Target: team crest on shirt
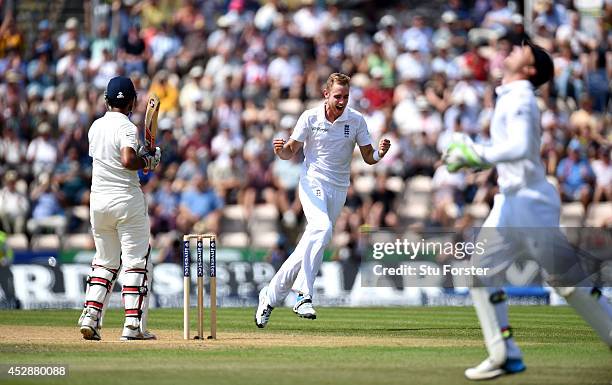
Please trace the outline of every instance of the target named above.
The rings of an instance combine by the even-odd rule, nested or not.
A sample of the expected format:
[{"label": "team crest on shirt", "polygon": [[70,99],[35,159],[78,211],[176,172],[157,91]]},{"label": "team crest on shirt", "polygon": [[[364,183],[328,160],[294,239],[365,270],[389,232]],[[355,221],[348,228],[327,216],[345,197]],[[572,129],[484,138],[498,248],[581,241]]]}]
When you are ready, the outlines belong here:
[{"label": "team crest on shirt", "polygon": [[344,125],[344,137],[347,138],[349,137],[350,133],[350,126],[348,125]]}]

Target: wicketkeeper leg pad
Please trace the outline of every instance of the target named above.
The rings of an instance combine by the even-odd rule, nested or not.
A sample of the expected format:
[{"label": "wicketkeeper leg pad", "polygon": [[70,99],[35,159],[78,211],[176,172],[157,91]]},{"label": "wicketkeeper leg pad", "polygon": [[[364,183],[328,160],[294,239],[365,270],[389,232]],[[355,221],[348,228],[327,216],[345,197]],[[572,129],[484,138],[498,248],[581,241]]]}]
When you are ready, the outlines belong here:
[{"label": "wicketkeeper leg pad", "polygon": [[478,287],[471,289],[471,294],[474,304],[481,326],[487,349],[489,354],[489,358],[499,365],[503,365],[506,361],[508,357],[515,358],[521,358],[521,352],[514,342],[513,338],[512,329],[508,321],[508,311],[505,292],[502,289]]},{"label": "wicketkeeper leg pad", "polygon": [[606,297],[602,295],[600,290],[596,288],[575,287],[566,287],[562,288],[555,288],[575,310],[595,331],[604,343],[612,348],[612,307]]}]

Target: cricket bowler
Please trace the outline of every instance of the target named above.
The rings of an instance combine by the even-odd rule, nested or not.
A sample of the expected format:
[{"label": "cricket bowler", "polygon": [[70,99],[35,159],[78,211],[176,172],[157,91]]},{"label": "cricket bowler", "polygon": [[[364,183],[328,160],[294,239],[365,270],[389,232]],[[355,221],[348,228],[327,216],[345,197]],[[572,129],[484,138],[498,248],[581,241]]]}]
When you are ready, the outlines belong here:
[{"label": "cricket bowler", "polygon": [[106,88],[105,97],[108,110],[104,116],[94,121],[89,131],[89,154],[93,159],[90,213],[91,228],[97,252],[92,260],[92,269],[87,281],[84,309],[79,320],[80,331],[85,340],[99,340],[103,313],[111,295],[112,289],[120,269],[124,270],[122,294],[125,307],[125,320],[121,340],[141,340],[156,339],[155,335],[146,330],[146,325],[151,278],[150,248],[149,243],[150,225],[145,198],[139,183],[138,170],[153,171],[160,162],[161,152],[159,146],[152,151],[140,145],[137,136],[137,127],[128,119],[137,102],[135,87],[128,77],[115,77],[110,80]]},{"label": "cricket bowler", "polygon": [[[495,244],[488,244],[487,251],[475,264],[495,268],[506,267],[522,255],[534,257],[544,269],[548,281],[585,320],[608,346],[612,346],[612,310],[606,298],[584,278],[576,253],[559,230],[560,210],[559,192],[547,181],[540,155],[541,136],[540,115],[534,91],[552,79],[555,69],[550,55],[542,48],[527,41],[522,46],[515,46],[504,62],[503,84],[496,89],[498,97],[491,123],[491,145],[477,145],[468,140],[458,140],[451,143],[443,158],[449,170],[454,171],[464,167],[476,168],[497,167],[500,193],[495,196],[493,208],[484,223],[479,238],[486,231],[496,231]],[[490,287],[475,287],[470,291],[483,333],[489,356],[478,366],[465,370],[465,376],[471,380],[484,380],[507,374],[519,373],[526,369],[522,359],[522,353],[512,336],[505,293],[495,285],[485,284]]]},{"label": "cricket bowler", "polygon": [[350,179],[350,166],[355,144],[359,146],[362,157],[366,163],[373,165],[385,156],[390,147],[390,140],[381,139],[377,151],[373,147],[366,123],[361,114],[348,106],[350,78],[346,74],[334,73],[329,76],[323,91],[324,102],[319,106],[302,113],[289,140],[273,139],[274,153],[284,160],[289,160],[304,148],[304,159],[298,192],[307,221],[305,230],[294,251],[283,264],[267,286],[259,292],[259,304],[255,314],[255,323],[260,328],[265,327],[269,320],[273,308],[283,304],[285,298],[290,292],[299,273],[304,278],[297,282],[299,296],[293,310],[301,318],[316,319],[316,313],[312,305],[313,288],[315,279],[321,265],[324,250],[332,238],[334,224],[345,202]]}]

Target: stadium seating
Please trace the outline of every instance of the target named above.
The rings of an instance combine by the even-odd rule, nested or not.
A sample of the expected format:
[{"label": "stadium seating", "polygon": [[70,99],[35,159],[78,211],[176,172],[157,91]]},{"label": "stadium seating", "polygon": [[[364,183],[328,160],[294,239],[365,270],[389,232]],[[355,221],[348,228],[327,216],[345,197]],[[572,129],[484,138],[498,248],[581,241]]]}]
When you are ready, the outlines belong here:
[{"label": "stadium seating", "polygon": [[582,225],[584,220],[585,214],[584,206],[579,202],[571,202],[562,204],[561,211],[561,216],[560,218],[561,226],[566,227],[578,227]]},{"label": "stadium seating", "polygon": [[585,222],[586,226],[595,227],[608,226],[612,225],[612,202],[602,202],[598,203],[594,203],[589,206],[587,217]]},{"label": "stadium seating", "polygon": [[31,241],[30,246],[32,250],[57,250],[61,248],[61,241],[59,236],[55,234],[41,234],[37,235],[33,235]]},{"label": "stadium seating", "polygon": [[25,234],[13,234],[8,236],[7,240],[7,244],[11,249],[16,250],[20,250],[27,249],[28,247],[28,240]]}]

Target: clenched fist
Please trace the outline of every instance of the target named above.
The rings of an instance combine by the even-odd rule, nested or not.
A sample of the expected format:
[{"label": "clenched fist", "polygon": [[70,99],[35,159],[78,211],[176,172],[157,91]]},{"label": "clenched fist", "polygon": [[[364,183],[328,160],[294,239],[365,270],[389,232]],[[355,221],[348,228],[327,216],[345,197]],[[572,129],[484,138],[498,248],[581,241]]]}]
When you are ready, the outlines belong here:
[{"label": "clenched fist", "polygon": [[390,140],[386,139],[381,139],[379,143],[378,150],[380,158],[383,158],[388,151],[391,145],[391,144]]},{"label": "clenched fist", "polygon": [[286,143],[284,139],[274,139],[273,142],[273,147],[275,155],[279,155],[282,150],[283,150],[285,143]]}]

